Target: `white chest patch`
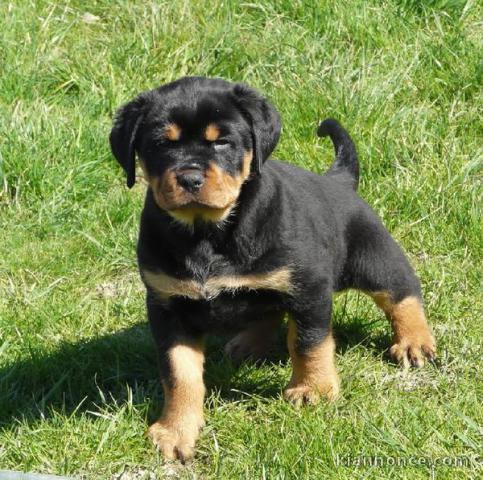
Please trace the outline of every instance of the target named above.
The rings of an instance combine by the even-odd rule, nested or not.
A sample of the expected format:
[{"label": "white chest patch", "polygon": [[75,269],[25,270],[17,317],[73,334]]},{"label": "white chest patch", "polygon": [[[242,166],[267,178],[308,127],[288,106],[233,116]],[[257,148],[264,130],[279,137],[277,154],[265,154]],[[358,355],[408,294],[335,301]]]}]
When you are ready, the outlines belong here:
[{"label": "white chest patch", "polygon": [[146,284],[156,291],[162,299],[167,299],[173,296],[184,297],[196,300],[211,300],[215,298],[220,294],[224,292],[229,292],[234,293],[239,290],[243,289],[248,290],[270,290],[290,294],[293,290],[293,286],[291,280],[291,271],[287,268],[280,268],[270,272],[241,275],[233,275],[214,277],[209,278],[206,282],[202,283],[191,279],[179,279],[168,275],[162,272],[155,272],[147,270],[143,270],[143,276]]}]

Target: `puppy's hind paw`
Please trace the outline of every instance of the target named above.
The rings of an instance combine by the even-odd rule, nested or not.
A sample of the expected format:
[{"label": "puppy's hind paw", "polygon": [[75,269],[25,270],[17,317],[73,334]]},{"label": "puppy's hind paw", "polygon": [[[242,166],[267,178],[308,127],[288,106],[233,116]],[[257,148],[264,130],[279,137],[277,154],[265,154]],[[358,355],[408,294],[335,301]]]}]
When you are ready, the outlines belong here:
[{"label": "puppy's hind paw", "polygon": [[434,339],[429,331],[424,336],[404,337],[397,340],[395,342],[390,348],[389,353],[392,359],[406,369],[410,367],[410,366],[418,368],[424,366],[425,362],[434,360],[436,353],[436,345]]}]

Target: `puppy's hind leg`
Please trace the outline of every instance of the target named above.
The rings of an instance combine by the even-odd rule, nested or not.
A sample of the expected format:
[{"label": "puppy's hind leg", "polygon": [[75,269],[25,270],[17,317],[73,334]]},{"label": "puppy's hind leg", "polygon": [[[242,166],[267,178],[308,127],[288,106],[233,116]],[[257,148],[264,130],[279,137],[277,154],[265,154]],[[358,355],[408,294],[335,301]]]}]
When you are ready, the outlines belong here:
[{"label": "puppy's hind leg", "polygon": [[389,351],[392,358],[404,367],[412,366],[417,367],[423,366],[426,359],[432,360],[435,355],[436,344],[426,319],[422,302],[420,283],[403,252],[382,225],[373,221],[365,223],[364,228],[359,227],[357,238],[349,248],[350,254],[346,268],[346,278],[350,279],[347,286],[359,289],[370,295],[390,320],[393,331],[393,343]]},{"label": "puppy's hind leg", "polygon": [[230,359],[235,363],[240,363],[245,360],[249,360],[258,361],[267,358],[275,338],[277,330],[283,319],[284,313],[274,312],[255,322],[246,329],[242,331],[232,338],[225,346],[225,352]]}]

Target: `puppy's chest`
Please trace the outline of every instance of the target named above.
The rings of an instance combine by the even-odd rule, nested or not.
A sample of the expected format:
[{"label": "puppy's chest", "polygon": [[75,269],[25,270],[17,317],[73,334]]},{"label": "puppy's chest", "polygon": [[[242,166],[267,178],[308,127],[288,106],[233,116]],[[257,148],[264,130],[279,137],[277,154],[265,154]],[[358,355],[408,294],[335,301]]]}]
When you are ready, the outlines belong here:
[{"label": "puppy's chest", "polygon": [[237,268],[236,262],[226,254],[215,251],[214,247],[207,241],[202,241],[187,252],[178,258],[178,262],[181,268],[178,276],[191,279],[201,284],[205,284],[210,277],[220,276],[236,270]]},{"label": "puppy's chest", "polygon": [[293,288],[291,270],[287,267],[254,270],[248,269],[229,256],[214,252],[209,245],[201,244],[182,257],[183,265],[180,265],[180,274],[169,274],[161,268],[153,269],[141,268],[144,281],[157,295],[160,299],[165,300],[175,297],[196,300],[211,301],[223,294],[234,296],[238,293],[242,293],[267,290],[290,294]]}]

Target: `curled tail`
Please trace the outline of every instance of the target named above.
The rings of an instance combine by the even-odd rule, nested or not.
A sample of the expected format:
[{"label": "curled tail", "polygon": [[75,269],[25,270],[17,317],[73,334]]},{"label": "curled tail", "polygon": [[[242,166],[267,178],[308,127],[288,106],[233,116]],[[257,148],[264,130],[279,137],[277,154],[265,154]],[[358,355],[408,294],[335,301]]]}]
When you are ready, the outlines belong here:
[{"label": "curled tail", "polygon": [[347,179],[351,181],[354,190],[357,190],[359,178],[359,163],[356,148],[351,138],[346,130],[334,119],[329,118],[321,122],[317,130],[317,136],[322,137],[329,136],[334,146],[335,152],[335,159],[326,175],[344,175]]}]

